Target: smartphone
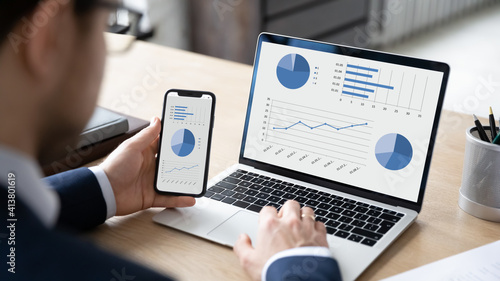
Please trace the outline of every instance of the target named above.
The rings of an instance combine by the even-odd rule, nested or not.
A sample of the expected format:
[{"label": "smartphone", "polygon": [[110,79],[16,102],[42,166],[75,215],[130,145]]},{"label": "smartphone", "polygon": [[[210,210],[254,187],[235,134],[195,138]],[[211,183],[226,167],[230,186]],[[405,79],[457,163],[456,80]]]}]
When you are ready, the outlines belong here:
[{"label": "smartphone", "polygon": [[159,140],[159,149],[157,154],[154,187],[157,193],[168,195],[201,197],[205,194],[209,167],[210,150],[215,108],[215,94],[208,92],[172,89],[165,93],[162,117],[162,127]]}]

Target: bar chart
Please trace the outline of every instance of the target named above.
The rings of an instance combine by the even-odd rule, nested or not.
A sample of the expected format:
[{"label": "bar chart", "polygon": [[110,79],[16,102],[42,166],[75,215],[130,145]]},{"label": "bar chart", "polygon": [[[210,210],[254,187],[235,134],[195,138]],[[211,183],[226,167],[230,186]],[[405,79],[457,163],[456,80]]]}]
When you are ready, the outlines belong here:
[{"label": "bar chart", "polygon": [[174,105],[169,108],[168,118],[173,122],[175,122],[178,124],[184,124],[199,125],[206,124],[208,120],[206,108],[191,106],[178,105]]},{"label": "bar chart", "polygon": [[[351,90],[355,90],[363,92],[374,93],[376,88],[382,88],[391,90],[395,90],[393,86],[385,85],[359,79],[356,77],[358,76],[366,78],[373,78],[371,72],[378,73],[379,71],[378,69],[360,66],[349,64],[347,64],[347,69],[354,69],[352,70],[346,70],[346,76],[344,79],[344,83],[343,85],[344,89],[341,93],[348,95],[365,98],[369,98],[369,95],[356,93]],[[358,72],[359,70],[363,70],[368,73],[364,73]],[[360,84],[366,87],[355,86],[356,84]],[[349,78],[350,75],[354,78]],[[366,86],[371,86],[367,89]]]},{"label": "bar chart", "polygon": [[176,120],[184,121],[185,120],[189,117],[193,116],[195,114],[188,112],[187,113],[188,107],[186,106],[174,106],[173,109],[173,119]]},{"label": "bar chart", "polygon": [[334,81],[333,85],[337,85],[342,89],[332,89],[333,92],[337,92],[343,97],[361,99],[372,102],[415,111],[422,111],[427,88],[428,76],[417,72],[396,70],[384,65],[368,66],[355,63],[339,63],[335,69]]}]

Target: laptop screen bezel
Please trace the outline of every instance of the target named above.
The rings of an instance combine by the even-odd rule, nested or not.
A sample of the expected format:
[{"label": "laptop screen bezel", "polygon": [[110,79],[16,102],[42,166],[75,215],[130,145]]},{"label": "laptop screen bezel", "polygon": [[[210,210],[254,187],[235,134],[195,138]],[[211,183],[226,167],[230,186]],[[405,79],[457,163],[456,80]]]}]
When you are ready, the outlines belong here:
[{"label": "laptop screen bezel", "polygon": [[[422,205],[434,146],[447,83],[448,82],[450,67],[445,63],[415,58],[375,51],[298,38],[268,33],[261,33],[258,39],[254,62],[253,74],[241,146],[239,159],[239,163],[247,165],[276,174],[327,188],[361,197],[395,206],[405,207],[420,212]],[[443,77],[436,109],[430,138],[417,202],[410,201],[342,183],[322,178],[244,157],[244,153],[256,80],[259,65],[259,61],[261,49],[264,42],[296,47],[323,52],[343,55],[412,67],[442,72]]]}]

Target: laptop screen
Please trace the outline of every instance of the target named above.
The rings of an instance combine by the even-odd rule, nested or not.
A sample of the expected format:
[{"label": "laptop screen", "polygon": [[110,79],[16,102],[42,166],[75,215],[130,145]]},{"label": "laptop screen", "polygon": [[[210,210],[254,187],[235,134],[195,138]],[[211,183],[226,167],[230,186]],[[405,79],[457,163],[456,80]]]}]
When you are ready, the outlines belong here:
[{"label": "laptop screen", "polygon": [[449,71],[449,67],[445,64],[400,56],[262,33],[258,43],[251,90],[241,154],[243,159],[300,175],[304,178],[318,178],[351,189],[363,190],[412,202],[421,201],[428,172],[433,144]]}]

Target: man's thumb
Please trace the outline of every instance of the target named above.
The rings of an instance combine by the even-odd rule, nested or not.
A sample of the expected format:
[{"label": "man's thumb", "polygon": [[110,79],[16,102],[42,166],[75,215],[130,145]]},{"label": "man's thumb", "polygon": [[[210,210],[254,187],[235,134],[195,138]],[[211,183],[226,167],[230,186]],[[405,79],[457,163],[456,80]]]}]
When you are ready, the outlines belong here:
[{"label": "man's thumb", "polygon": [[141,131],[135,136],[131,139],[131,140],[133,144],[138,146],[142,149],[144,149],[152,143],[158,136],[161,130],[161,123],[158,117],[154,117],[151,121],[150,125]]},{"label": "man's thumb", "polygon": [[237,256],[241,259],[247,255],[250,255],[253,250],[250,237],[246,234],[241,234],[236,242],[234,248],[233,246],[233,250]]}]

